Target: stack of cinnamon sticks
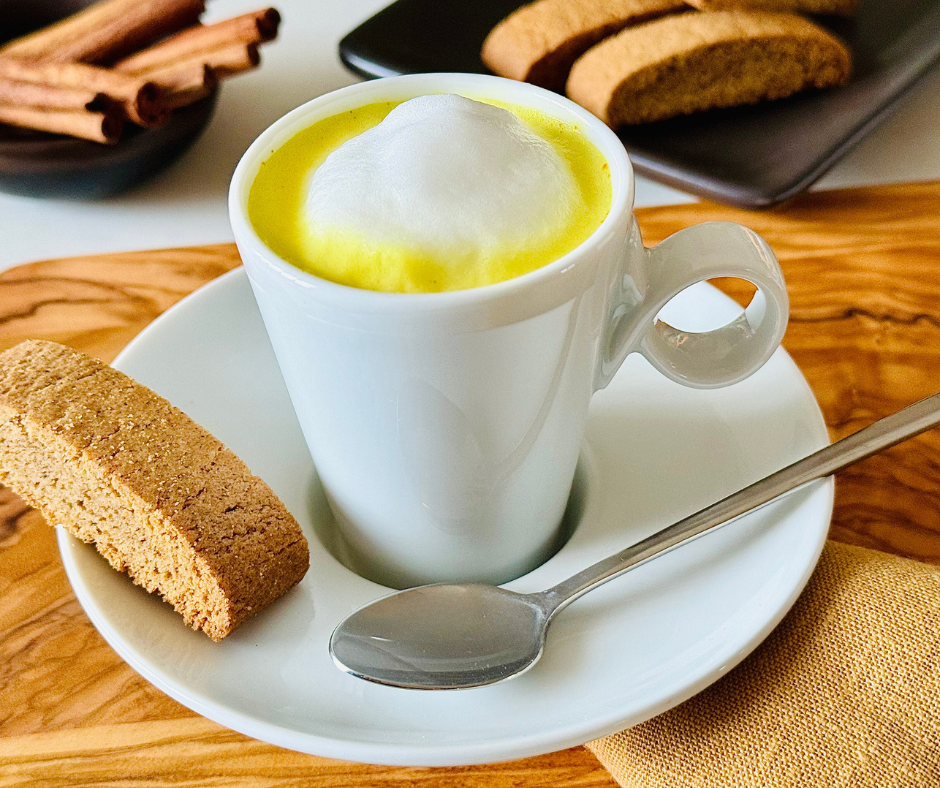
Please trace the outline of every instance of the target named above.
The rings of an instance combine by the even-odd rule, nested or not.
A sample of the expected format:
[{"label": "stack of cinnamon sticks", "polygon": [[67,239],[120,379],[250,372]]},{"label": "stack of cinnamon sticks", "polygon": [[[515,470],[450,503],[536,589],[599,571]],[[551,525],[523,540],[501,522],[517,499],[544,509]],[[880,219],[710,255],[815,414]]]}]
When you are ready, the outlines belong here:
[{"label": "stack of cinnamon sticks", "polygon": [[64,134],[105,143],[117,143],[126,122],[154,128],[166,122],[172,111],[210,95],[220,80],[248,71],[259,64],[258,45],[276,38],[281,15],[271,7],[208,26],[198,21],[205,8],[205,0],[101,0],[75,15],[0,47],[0,123]]}]

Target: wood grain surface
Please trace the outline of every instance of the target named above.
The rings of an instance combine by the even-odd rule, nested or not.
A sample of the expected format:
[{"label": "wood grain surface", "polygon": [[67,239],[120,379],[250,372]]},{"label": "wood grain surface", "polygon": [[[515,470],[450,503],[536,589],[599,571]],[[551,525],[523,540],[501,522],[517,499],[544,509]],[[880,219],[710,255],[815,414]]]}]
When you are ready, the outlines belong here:
[{"label": "wood grain surface", "polygon": [[[118,658],[86,619],[69,587],[56,548],[54,531],[9,491],[0,489],[0,786],[371,786],[612,787],[615,783],[588,751],[581,747],[530,759],[486,766],[434,769],[367,766],[303,755],[252,740],[195,715],[146,682]],[[784,344],[810,382],[834,438],[841,437],[940,388],[940,182],[810,194],[766,213],[753,213],[705,203],[637,211],[647,246],[692,223],[713,220],[739,221],[764,235],[781,258],[791,298],[791,318]],[[49,338],[109,360],[143,327],[186,294],[240,263],[233,245],[52,260],[26,265],[0,273],[0,350],[27,338]],[[831,537],[940,564],[940,434],[933,431],[839,474]],[[720,286],[740,299],[749,295],[740,283],[723,281]]]}]

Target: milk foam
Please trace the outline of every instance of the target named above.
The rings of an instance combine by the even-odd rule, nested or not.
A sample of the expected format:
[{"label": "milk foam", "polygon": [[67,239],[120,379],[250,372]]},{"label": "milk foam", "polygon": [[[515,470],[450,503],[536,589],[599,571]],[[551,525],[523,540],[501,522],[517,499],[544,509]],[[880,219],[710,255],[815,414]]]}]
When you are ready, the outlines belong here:
[{"label": "milk foam", "polygon": [[344,143],[327,157],[310,179],[304,208],[308,228],[314,235],[338,231],[380,244],[391,244],[429,254],[445,265],[466,265],[497,250],[517,248],[543,242],[567,222],[581,196],[568,165],[555,150],[510,111],[454,95],[428,95],[406,101],[391,111],[381,123]]}]

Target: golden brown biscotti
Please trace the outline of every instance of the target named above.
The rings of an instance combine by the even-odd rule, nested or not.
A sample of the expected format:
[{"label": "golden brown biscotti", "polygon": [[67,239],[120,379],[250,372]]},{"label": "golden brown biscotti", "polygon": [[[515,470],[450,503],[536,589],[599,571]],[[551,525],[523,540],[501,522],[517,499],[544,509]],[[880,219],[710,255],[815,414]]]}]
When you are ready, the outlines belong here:
[{"label": "golden brown biscotti", "polygon": [[481,53],[482,61],[496,74],[562,92],[570,67],[581,54],[602,39],[623,29],[666,14],[687,10],[689,6],[682,0],[538,0],[520,8],[499,23],[486,38]]},{"label": "golden brown biscotti", "polygon": [[761,10],[847,17],[853,17],[856,13],[859,0],[686,0],[690,5],[702,10]]},{"label": "golden brown biscotti", "polygon": [[590,49],[574,64],[566,86],[568,96],[613,127],[654,121],[716,107],[726,107],[785,97],[809,87],[824,88],[846,83],[851,73],[851,54],[839,40],[810,21],[796,15],[759,11],[695,12],[657,20],[621,32]]},{"label": "golden brown biscotti", "polygon": [[93,358],[52,342],[26,341],[0,354],[0,480],[41,511],[45,518],[98,549],[114,568],[128,573],[136,583],[168,600],[190,626],[218,641],[300,581],[309,566],[308,545],[297,523],[269,487],[215,438],[155,392]]}]

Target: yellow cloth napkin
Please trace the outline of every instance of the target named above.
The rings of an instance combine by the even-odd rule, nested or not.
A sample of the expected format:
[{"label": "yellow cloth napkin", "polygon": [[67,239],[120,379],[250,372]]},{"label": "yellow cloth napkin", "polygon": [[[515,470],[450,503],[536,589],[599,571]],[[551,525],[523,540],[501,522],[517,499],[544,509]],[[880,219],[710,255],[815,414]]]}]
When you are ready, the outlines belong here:
[{"label": "yellow cloth napkin", "polygon": [[844,788],[940,788],[940,568],[867,549],[829,542],[807,587],[789,614],[758,649],[724,678],[680,706],[632,729],[590,743],[589,747],[624,788]]}]

